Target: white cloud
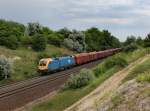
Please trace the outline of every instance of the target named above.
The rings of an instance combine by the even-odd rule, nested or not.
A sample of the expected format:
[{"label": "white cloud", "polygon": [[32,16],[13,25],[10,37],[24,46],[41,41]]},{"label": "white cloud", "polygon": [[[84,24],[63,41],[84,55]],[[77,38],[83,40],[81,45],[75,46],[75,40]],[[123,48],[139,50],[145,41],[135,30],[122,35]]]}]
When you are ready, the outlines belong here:
[{"label": "white cloud", "polygon": [[125,24],[129,24],[133,22],[133,20],[132,19],[122,18],[94,18],[90,17],[92,18],[81,18],[77,19],[79,18],[75,19],[74,20],[74,21],[82,23],[88,23],[92,24],[90,23],[99,24],[118,24],[116,25],[121,24],[121,25]]}]

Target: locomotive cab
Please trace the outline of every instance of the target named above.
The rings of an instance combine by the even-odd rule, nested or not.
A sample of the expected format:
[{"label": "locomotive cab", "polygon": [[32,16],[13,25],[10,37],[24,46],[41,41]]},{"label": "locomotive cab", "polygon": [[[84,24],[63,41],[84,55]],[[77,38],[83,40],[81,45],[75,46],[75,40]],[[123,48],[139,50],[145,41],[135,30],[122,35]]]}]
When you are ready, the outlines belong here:
[{"label": "locomotive cab", "polygon": [[50,58],[43,58],[45,59],[41,59],[39,62],[38,71],[41,72],[49,70],[48,69],[48,64],[53,60]]}]

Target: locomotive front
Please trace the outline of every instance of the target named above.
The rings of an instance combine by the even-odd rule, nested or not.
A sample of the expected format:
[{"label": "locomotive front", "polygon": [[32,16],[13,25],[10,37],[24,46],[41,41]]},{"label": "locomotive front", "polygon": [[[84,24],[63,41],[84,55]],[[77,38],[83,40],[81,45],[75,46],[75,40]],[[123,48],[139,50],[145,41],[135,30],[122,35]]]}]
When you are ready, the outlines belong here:
[{"label": "locomotive front", "polygon": [[48,64],[52,61],[51,58],[45,58],[43,59],[42,59],[39,61],[38,72],[44,72],[48,71]]}]

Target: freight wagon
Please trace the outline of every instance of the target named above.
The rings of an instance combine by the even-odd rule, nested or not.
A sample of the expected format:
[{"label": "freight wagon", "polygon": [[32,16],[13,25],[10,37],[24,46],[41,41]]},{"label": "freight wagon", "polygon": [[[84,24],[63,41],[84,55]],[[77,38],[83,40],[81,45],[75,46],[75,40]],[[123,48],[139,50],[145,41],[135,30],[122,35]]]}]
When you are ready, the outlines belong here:
[{"label": "freight wagon", "polygon": [[39,63],[38,70],[40,72],[48,72],[55,71],[63,69],[69,68],[76,65],[80,65],[96,60],[109,56],[110,56],[120,51],[122,49],[120,48],[114,48],[116,49],[112,49],[101,51],[95,52],[85,53],[77,54],[73,56],[68,56],[56,58],[47,58],[41,59]]}]

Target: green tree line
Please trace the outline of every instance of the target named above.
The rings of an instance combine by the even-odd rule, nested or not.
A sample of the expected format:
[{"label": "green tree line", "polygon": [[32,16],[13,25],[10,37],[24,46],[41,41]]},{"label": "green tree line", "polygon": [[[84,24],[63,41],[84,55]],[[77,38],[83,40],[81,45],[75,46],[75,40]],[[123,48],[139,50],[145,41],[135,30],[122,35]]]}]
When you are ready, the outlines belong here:
[{"label": "green tree line", "polygon": [[38,51],[42,51],[46,49],[46,45],[48,44],[52,44],[58,47],[62,47],[62,46],[74,51],[79,52],[85,52],[103,50],[118,47],[124,46],[129,48],[137,46],[137,45],[143,47],[150,47],[150,35],[149,33],[145,39],[143,39],[140,37],[137,38],[133,36],[128,37],[126,41],[123,43],[120,42],[119,39],[114,36],[107,30],[102,30],[102,31],[95,27],[90,28],[84,31],[72,30],[65,28],[55,31],[47,27],[43,26],[38,23],[29,23],[26,25],[11,21],[7,21],[2,19],[0,21],[0,45],[2,45],[15,50],[19,47],[23,46],[24,47],[31,47],[33,50]]}]

